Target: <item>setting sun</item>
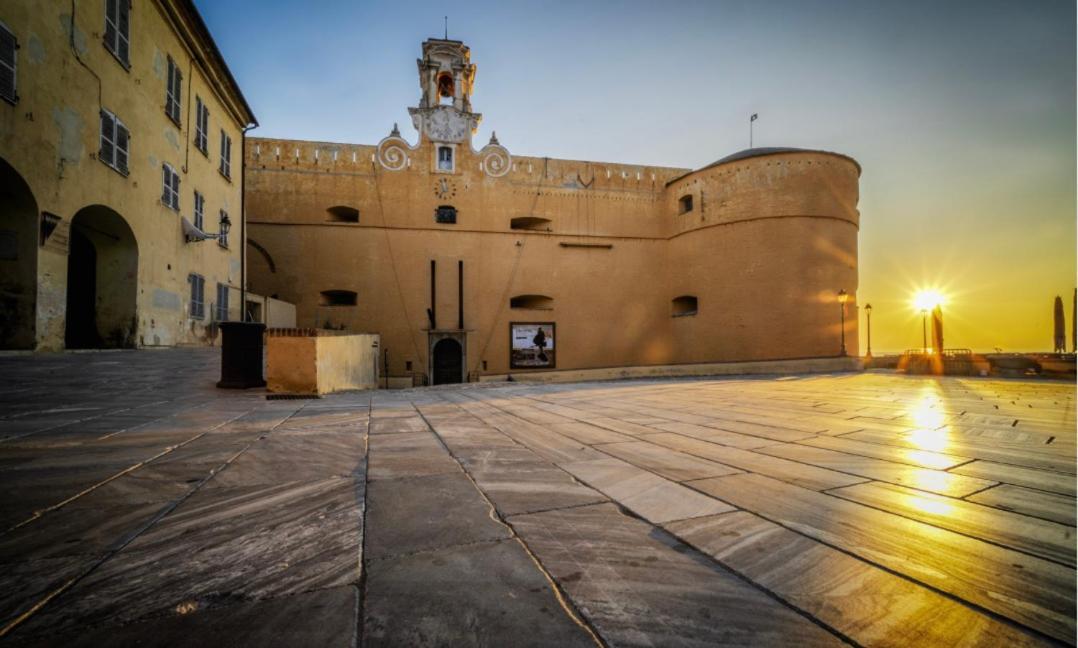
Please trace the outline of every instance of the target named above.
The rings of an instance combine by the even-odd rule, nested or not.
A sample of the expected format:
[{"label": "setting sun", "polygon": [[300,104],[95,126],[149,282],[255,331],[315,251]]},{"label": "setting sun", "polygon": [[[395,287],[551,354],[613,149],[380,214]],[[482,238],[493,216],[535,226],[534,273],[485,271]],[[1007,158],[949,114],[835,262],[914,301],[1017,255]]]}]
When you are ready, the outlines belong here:
[{"label": "setting sun", "polygon": [[913,302],[914,307],[919,310],[931,310],[938,305],[942,305],[947,301],[942,293],[936,290],[920,290],[914,295]]}]

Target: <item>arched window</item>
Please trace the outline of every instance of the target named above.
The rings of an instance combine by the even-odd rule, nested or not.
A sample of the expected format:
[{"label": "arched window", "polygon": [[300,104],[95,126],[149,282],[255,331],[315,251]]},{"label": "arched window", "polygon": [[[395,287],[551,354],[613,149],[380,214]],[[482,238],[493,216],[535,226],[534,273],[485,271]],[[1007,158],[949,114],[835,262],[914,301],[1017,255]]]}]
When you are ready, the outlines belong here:
[{"label": "arched window", "polygon": [[512,218],[510,223],[511,229],[518,230],[547,231],[551,231],[550,224],[552,220],[544,218],[531,216],[524,216]]},{"label": "arched window", "polygon": [[694,296],[684,295],[673,299],[671,303],[672,309],[671,313],[672,317],[695,316],[698,312],[698,299]]},{"label": "arched window", "polygon": [[343,290],[327,290],[321,292],[320,306],[355,306],[357,303],[357,294],[355,291]]},{"label": "arched window", "polygon": [[515,309],[546,310],[552,310],[554,306],[554,300],[550,296],[531,294],[513,296],[510,301],[510,308]]},{"label": "arched window", "polygon": [[452,74],[443,71],[438,77],[437,83],[438,87],[439,103],[443,103],[441,100],[447,98],[451,100],[455,95],[455,82]]},{"label": "arched window", "polygon": [[437,223],[448,224],[455,224],[457,221],[457,210],[452,205],[441,205],[436,208],[435,216]]},{"label": "arched window", "polygon": [[438,156],[437,158],[438,170],[443,171],[454,171],[453,152],[453,148],[448,146],[438,146]]},{"label": "arched window", "polygon": [[327,222],[355,223],[359,223],[359,212],[356,208],[340,205],[342,206],[334,206],[327,209]]}]

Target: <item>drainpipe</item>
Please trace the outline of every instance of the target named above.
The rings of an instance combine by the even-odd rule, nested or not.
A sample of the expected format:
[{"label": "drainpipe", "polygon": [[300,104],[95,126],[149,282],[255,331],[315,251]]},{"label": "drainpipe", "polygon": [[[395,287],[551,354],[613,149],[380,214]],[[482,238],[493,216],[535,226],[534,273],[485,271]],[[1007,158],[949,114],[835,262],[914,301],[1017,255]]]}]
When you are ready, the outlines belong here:
[{"label": "drainpipe", "polygon": [[241,300],[241,322],[248,322],[248,316],[246,304],[246,250],[247,244],[245,227],[246,223],[245,201],[246,189],[246,135],[248,131],[258,127],[257,123],[249,124],[243,128],[241,136],[241,200],[240,204],[241,222]]}]

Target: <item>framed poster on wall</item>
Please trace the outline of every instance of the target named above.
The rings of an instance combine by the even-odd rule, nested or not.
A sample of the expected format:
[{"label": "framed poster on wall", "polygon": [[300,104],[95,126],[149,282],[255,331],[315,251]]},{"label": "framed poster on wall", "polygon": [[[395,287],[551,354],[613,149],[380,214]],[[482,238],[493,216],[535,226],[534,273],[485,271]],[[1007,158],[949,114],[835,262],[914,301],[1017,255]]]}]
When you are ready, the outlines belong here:
[{"label": "framed poster on wall", "polygon": [[510,322],[510,367],[514,369],[537,369],[542,368],[551,369],[556,367],[555,332],[555,324],[551,322]]}]

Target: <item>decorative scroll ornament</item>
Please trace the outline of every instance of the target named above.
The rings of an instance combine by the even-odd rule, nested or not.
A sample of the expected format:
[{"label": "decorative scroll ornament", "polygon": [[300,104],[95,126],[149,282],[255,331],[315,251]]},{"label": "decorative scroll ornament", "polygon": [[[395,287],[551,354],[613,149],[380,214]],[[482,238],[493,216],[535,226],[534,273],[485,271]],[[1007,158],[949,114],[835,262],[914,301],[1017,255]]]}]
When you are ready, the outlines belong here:
[{"label": "decorative scroll ornament", "polygon": [[491,177],[500,177],[506,175],[510,170],[512,165],[511,161],[511,157],[508,151],[505,147],[501,146],[496,137],[496,133],[492,133],[491,140],[480,152],[482,168],[487,175]]},{"label": "decorative scroll ornament", "polygon": [[402,138],[397,124],[395,123],[392,132],[377,145],[377,160],[384,169],[392,171],[399,171],[407,167],[409,162],[408,152],[411,148],[407,142]]}]

